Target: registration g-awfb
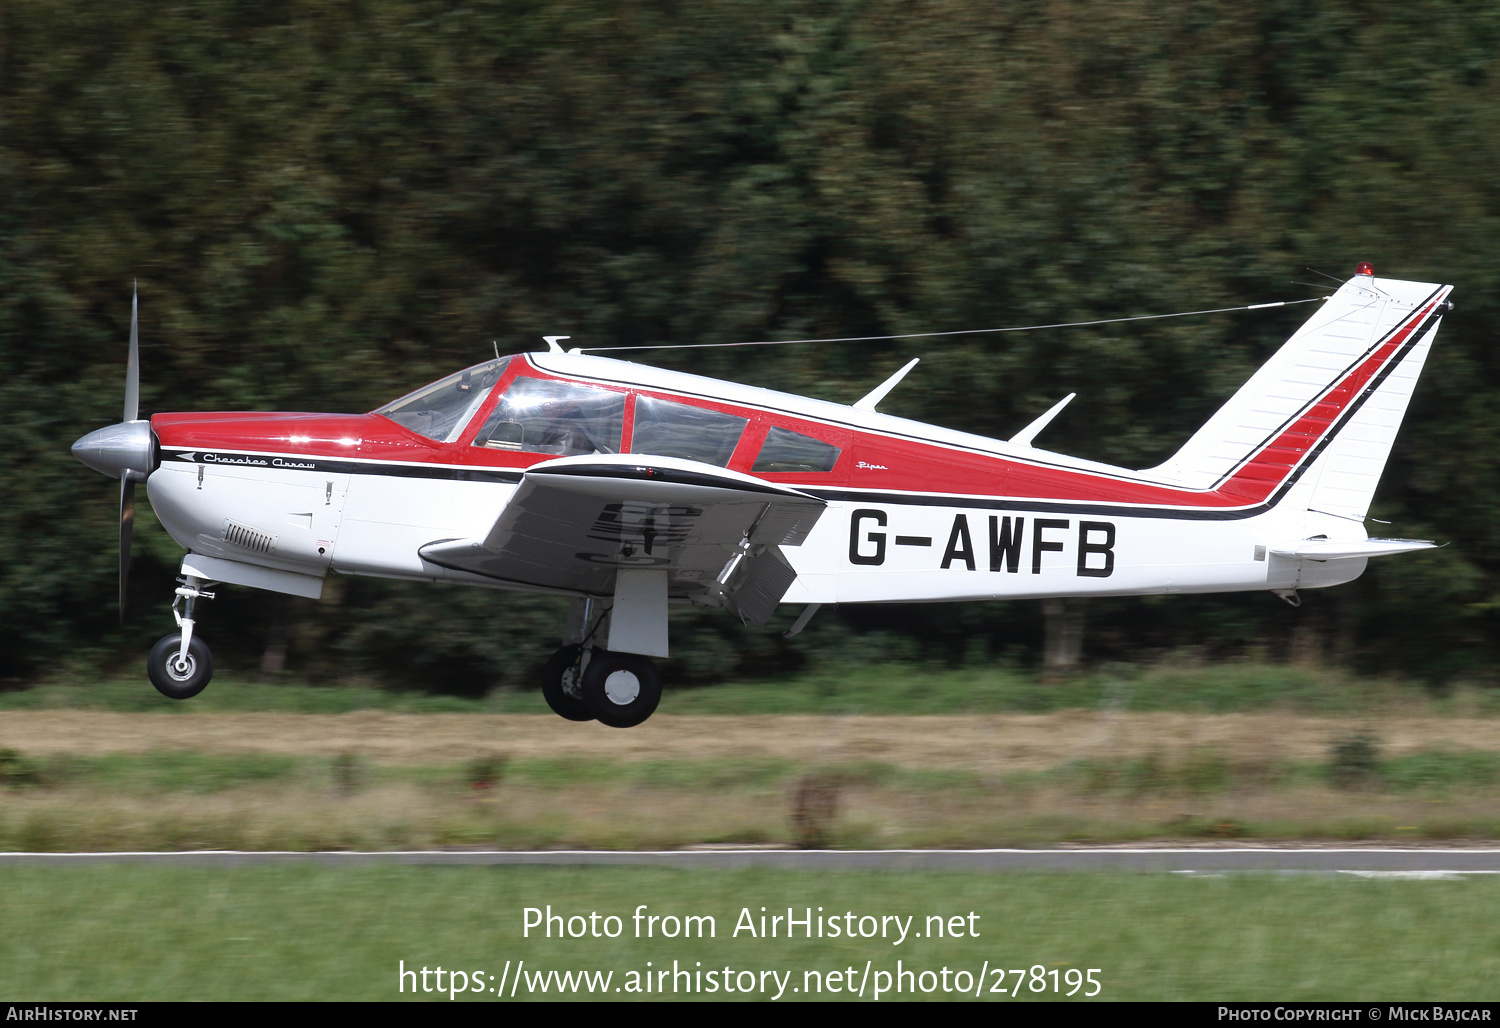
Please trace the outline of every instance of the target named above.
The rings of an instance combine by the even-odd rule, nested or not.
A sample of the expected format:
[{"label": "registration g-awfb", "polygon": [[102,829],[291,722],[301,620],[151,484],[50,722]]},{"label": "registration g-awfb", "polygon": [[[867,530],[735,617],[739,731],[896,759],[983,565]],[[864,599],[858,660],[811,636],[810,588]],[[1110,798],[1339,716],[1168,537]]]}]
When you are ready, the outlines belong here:
[{"label": "registration g-awfb", "polygon": [[161,413],[140,421],[134,316],[124,421],[81,438],[72,450],[86,464],[121,481],[121,600],[136,482],[143,480],[161,523],[186,552],[172,610],[180,628],[157,643],[147,665],[162,693],[183,699],[201,691],[212,673],[211,655],[195,627],[195,607],[218,582],[317,598],[329,573],[454,582],[571,597],[570,615],[544,674],[544,695],[560,716],[628,728],[649,718],[661,695],[653,658],[668,657],[668,610],[673,603],[716,606],[761,625],[781,603],[802,607],[794,632],[824,604],[1268,590],[1294,601],[1298,590],[1336,585],[1360,576],[1368,558],[1430,547],[1430,542],[1368,537],[1363,524],[1452,287],[1378,278],[1364,264],[1168,462],[1146,471],[1112,467],[1038,449],[1032,442],[1061,404],[1008,440],[989,439],[880,414],[875,407],[909,367],[849,407],[562,349],[554,336],[547,351],[486,360],[365,414]]}]

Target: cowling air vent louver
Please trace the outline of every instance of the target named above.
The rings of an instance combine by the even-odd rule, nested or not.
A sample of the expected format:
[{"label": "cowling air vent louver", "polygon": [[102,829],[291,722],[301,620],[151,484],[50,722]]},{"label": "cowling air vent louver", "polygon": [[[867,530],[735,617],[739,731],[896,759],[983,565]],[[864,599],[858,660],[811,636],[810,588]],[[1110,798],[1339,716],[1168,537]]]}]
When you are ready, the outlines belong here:
[{"label": "cowling air vent louver", "polygon": [[242,524],[226,519],[223,539],[228,543],[257,553],[270,554],[277,538],[269,534]]}]

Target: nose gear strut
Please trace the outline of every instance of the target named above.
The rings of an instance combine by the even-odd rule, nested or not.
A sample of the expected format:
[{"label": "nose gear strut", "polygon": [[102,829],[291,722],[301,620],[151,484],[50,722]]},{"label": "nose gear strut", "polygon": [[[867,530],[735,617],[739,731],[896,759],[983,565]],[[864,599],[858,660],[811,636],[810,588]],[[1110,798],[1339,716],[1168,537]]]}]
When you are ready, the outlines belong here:
[{"label": "nose gear strut", "polygon": [[213,674],[213,660],[207,644],[194,635],[196,605],[199,599],[213,599],[215,594],[207,589],[214,582],[192,575],[179,579],[171,609],[179,629],[178,633],[165,636],[154,646],[148,659],[148,676],[160,693],[174,699],[185,699],[197,695],[207,685]]},{"label": "nose gear strut", "polygon": [[[213,599],[216,595],[202,587],[215,583],[190,575],[178,580],[182,583],[176,591],[171,610],[181,631],[181,637],[176,665],[177,670],[182,673],[186,668],[188,651],[192,642],[195,621],[194,616],[197,599]],[[179,612],[179,607],[185,604],[184,612]]]}]

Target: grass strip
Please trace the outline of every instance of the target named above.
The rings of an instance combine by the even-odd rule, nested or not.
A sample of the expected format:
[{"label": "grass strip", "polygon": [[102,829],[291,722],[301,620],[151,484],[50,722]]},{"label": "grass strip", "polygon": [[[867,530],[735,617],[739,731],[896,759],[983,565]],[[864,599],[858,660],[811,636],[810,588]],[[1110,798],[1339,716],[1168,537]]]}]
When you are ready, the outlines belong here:
[{"label": "grass strip", "polygon": [[[1397,679],[1362,677],[1329,668],[1246,660],[1206,664],[1117,665],[1086,670],[1055,680],[1014,668],[953,668],[909,662],[834,667],[783,678],[666,690],[659,711],[672,714],[872,714],[1036,713],[1073,709],[1227,713],[1279,709],[1311,714],[1359,714],[1398,711],[1436,716],[1500,716],[1500,691],[1481,684],[1455,687],[1439,695]],[[79,673],[0,692],[0,710],[93,709],[121,712],[266,712],[336,714],[368,709],[410,713],[548,713],[538,690],[498,689],[481,698],[353,685],[308,685],[289,678],[270,683],[221,674],[203,694],[186,702],[164,699],[141,677],[105,680]]]},{"label": "grass strip", "polygon": [[170,750],[93,755],[0,753],[0,851],[165,849],[336,850],[479,846],[505,848],[666,848],[709,843],[765,843],[826,848],[984,847],[1209,839],[1393,841],[1500,838],[1495,802],[1500,758],[1487,751],[1431,751],[1374,761],[1367,776],[1345,782],[1336,763],[1240,761],[1207,747],[1177,755],[1079,759],[1039,771],[921,768],[873,760],[819,763],[768,757],[615,760],[593,757],[507,759],[499,754],[443,765],[375,763],[352,753],[327,756]]},{"label": "grass strip", "polygon": [[[702,991],[652,992],[653,999],[770,999],[775,987],[759,992],[763,971],[791,972],[783,1000],[821,997],[791,990],[824,982],[823,999],[849,999],[826,991],[831,971],[879,972],[916,971],[901,999],[972,1000],[941,988],[941,971],[967,971],[971,983],[984,967],[1028,970],[1040,964],[1046,992],[1021,991],[1020,1000],[1053,999],[1051,971],[1064,983],[1068,970],[1098,968],[1102,1000],[1488,1000],[1500,965],[1500,882],[1488,877],[1449,881],[1366,880],[1342,876],[1191,876],[727,871],[676,871],[646,868],[355,867],[289,865],[220,869],[168,869],[123,864],[65,868],[0,868],[0,992],[36,1000],[398,1000],[511,1002],[492,993],[508,963],[525,960],[529,972],[601,971],[613,975],[603,999],[647,998],[624,990],[649,969],[754,971],[757,989],[749,994]],[[784,921],[776,938],[759,937],[761,907],[769,915],[854,916],[855,933],[886,927],[885,938],[786,938]],[[522,934],[525,907],[557,914],[619,916],[620,938],[564,938]],[[633,913],[644,904],[646,915],[712,915],[713,938],[663,938],[672,923],[659,920],[652,938],[634,938]],[[460,969],[479,992],[421,992],[420,976],[398,991],[402,961],[407,969]],[[964,936],[935,938],[924,932],[938,915]],[[1015,1003],[1011,995],[989,992],[997,981],[988,973],[979,1000]],[[555,978],[545,996],[523,985],[515,999],[558,998]],[[886,915],[912,918],[904,943]],[[746,910],[758,931],[733,933]]]}]

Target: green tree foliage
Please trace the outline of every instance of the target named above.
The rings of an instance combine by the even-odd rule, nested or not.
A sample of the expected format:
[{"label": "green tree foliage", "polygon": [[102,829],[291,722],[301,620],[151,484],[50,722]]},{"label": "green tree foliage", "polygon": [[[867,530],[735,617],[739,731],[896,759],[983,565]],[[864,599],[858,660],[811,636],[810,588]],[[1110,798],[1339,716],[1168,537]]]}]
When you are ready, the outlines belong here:
[{"label": "green tree foliage", "polygon": [[[1500,105],[1495,94],[1500,15],[1490,4],[1188,0],[1179,4],[953,0],[669,3],[205,0],[188,6],[13,0],[0,7],[0,457],[7,499],[0,507],[0,674],[30,674],[65,660],[112,660],[161,630],[177,547],[146,524],[137,531],[136,609],[122,630],[113,625],[114,493],[66,454],[72,438],[118,418],[131,279],[141,282],[144,411],[231,409],[364,410],[488,352],[529,349],[544,331],[596,346],[890,334],[1117,317],[1318,295],[1316,267],[1341,278],[1362,258],[1387,275],[1456,283],[1455,301],[1382,487],[1376,512],[1403,533],[1454,540],[1442,554],[1394,560],[1293,615],[1262,596],[1098,604],[1090,625],[1096,651],[1122,657],[1173,645],[1287,638],[1294,618],[1314,617],[1348,654],[1448,675],[1492,660],[1500,544],[1493,512],[1500,498],[1500,362],[1483,326],[1500,312]],[[925,359],[885,410],[1006,437],[1068,390],[1081,395],[1043,439],[1050,448],[1142,467],[1167,456],[1297,324],[1296,313],[1271,313],[1008,335],[653,354],[670,365],[849,402],[914,353]],[[358,581],[315,606],[231,590],[207,614],[230,658],[251,661],[277,618],[294,622],[294,658],[332,673],[381,672],[455,689],[526,678],[552,643],[555,601]],[[996,604],[934,613],[870,611],[815,623],[808,647],[879,628],[898,651],[973,658],[1034,637],[1034,611]],[[799,651],[694,613],[716,645],[688,647],[687,677],[800,660]]]}]

